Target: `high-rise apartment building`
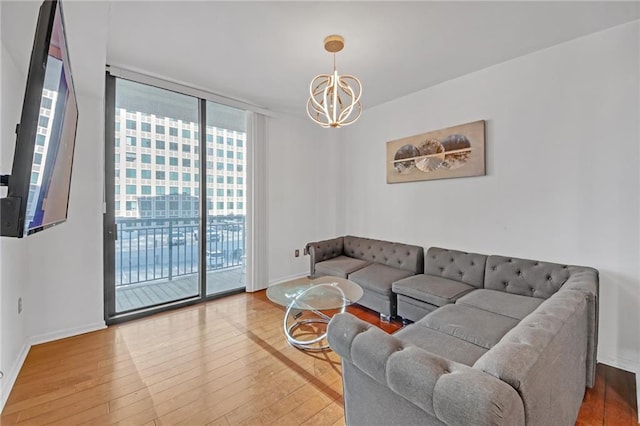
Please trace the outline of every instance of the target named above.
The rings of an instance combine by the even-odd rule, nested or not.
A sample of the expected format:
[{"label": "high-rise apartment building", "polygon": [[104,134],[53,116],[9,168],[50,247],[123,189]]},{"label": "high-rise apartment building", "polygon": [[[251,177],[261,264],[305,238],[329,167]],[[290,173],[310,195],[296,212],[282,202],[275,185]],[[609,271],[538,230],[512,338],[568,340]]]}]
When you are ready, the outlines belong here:
[{"label": "high-rise apartment building", "polygon": [[[115,214],[116,218],[192,218],[198,216],[198,200],[201,195],[206,196],[208,216],[235,215],[245,215],[246,175],[246,132],[206,126],[206,159],[200,159],[198,123],[117,108],[115,122]],[[205,194],[200,191],[200,161],[205,161],[207,189]]]},{"label": "high-rise apartment building", "polygon": [[54,106],[57,100],[57,92],[44,88],[42,94],[36,139],[30,183],[30,194],[28,198],[29,202],[27,206],[25,222],[28,223],[33,219],[35,208],[38,199],[37,195],[43,182],[44,168],[45,160],[48,153],[49,143],[54,118],[55,110]]}]

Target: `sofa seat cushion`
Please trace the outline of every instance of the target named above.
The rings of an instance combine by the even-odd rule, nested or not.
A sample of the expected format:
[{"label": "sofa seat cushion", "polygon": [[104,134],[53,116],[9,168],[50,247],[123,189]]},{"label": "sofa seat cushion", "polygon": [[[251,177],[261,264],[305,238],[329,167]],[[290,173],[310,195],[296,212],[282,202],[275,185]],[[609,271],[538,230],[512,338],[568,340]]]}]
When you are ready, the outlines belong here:
[{"label": "sofa seat cushion", "polygon": [[371,291],[383,295],[390,295],[392,290],[392,283],[412,275],[412,272],[375,263],[369,265],[348,275],[348,279],[357,283],[362,286],[365,291]]},{"label": "sofa seat cushion", "polygon": [[331,259],[317,263],[315,267],[317,275],[328,275],[346,278],[350,274],[371,264],[370,262],[341,255]]},{"label": "sofa seat cushion", "polygon": [[404,327],[393,335],[408,345],[416,346],[432,353],[465,365],[472,366],[488,349],[474,344],[454,336],[415,323]]},{"label": "sofa seat cushion", "polygon": [[465,305],[455,304],[444,305],[415,323],[457,337],[479,346],[489,349],[494,345],[511,329],[518,324],[518,320],[512,318]]},{"label": "sofa seat cushion", "polygon": [[419,274],[398,281],[394,283],[392,288],[395,293],[407,296],[437,306],[442,306],[454,302],[460,297],[476,289],[475,287],[458,281],[431,275]]},{"label": "sofa seat cushion", "polygon": [[479,289],[460,298],[456,303],[473,307],[505,316],[515,319],[521,320],[535,310],[545,300],[538,298],[485,289]]}]

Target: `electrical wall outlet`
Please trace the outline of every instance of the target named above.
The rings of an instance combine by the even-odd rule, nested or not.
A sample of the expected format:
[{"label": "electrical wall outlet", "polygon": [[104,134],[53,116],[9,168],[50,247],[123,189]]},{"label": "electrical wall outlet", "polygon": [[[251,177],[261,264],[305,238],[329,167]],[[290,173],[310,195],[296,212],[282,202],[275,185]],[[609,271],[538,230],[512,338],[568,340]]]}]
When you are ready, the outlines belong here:
[{"label": "electrical wall outlet", "polygon": [[296,249],[294,253],[295,258],[296,257],[299,257],[300,253],[299,249]]},{"label": "electrical wall outlet", "polygon": [[20,296],[18,299],[18,314],[21,314],[23,307],[22,299]]},{"label": "electrical wall outlet", "polygon": [[303,253],[305,256],[310,254],[309,253],[309,252],[307,247],[305,247],[303,251]]}]

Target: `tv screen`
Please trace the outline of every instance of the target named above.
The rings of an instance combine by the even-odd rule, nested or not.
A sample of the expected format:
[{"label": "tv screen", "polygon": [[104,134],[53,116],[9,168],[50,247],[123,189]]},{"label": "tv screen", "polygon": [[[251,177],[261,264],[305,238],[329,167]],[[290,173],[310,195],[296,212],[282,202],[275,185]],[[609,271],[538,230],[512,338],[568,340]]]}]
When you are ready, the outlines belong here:
[{"label": "tv screen", "polygon": [[61,2],[47,0],[41,6],[33,46],[21,119],[17,132],[17,139],[12,172],[8,179],[8,199],[2,199],[2,235],[22,237],[65,221],[67,216],[78,112],[66,41]]}]

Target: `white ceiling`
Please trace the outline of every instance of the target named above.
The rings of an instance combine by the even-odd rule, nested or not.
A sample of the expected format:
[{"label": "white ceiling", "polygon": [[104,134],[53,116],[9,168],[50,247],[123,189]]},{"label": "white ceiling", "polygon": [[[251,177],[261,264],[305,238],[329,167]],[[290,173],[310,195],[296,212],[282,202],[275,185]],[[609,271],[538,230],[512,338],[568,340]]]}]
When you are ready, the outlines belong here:
[{"label": "white ceiling", "polygon": [[[63,0],[63,8],[67,39],[69,49],[74,86],[79,94],[100,97],[104,96],[105,67],[109,8],[109,3],[98,1],[71,1]],[[0,27],[2,39],[3,50],[2,62],[11,59],[20,72],[24,73],[25,84],[34,37],[41,0],[8,1],[0,0],[1,23]],[[5,58],[4,53],[9,54],[10,58]]]},{"label": "white ceiling", "polygon": [[[336,56],[339,73],[356,75],[363,83],[363,105],[365,109],[462,75],[584,35],[637,19],[640,15],[639,2],[395,2],[308,2],[118,1],[104,2],[63,0],[75,83],[79,91],[94,96],[104,95],[104,63],[145,72],[251,102],[276,111],[303,115],[310,81],[316,74],[332,72],[332,57],[323,50],[322,41],[327,34],[337,33],[345,36],[346,48]],[[2,0],[2,41],[20,69],[26,70],[40,2],[9,2]]]},{"label": "white ceiling", "polygon": [[141,69],[256,103],[275,110],[296,113],[302,112],[308,96],[308,84],[314,75],[332,72],[332,57],[324,51],[322,43],[325,36],[334,33],[344,35],[346,47],[337,57],[338,72],[358,76],[363,83],[363,106],[367,108],[465,74],[587,34],[639,18],[638,4],[629,2],[384,2],[112,2],[110,12],[107,57],[110,64]]}]

